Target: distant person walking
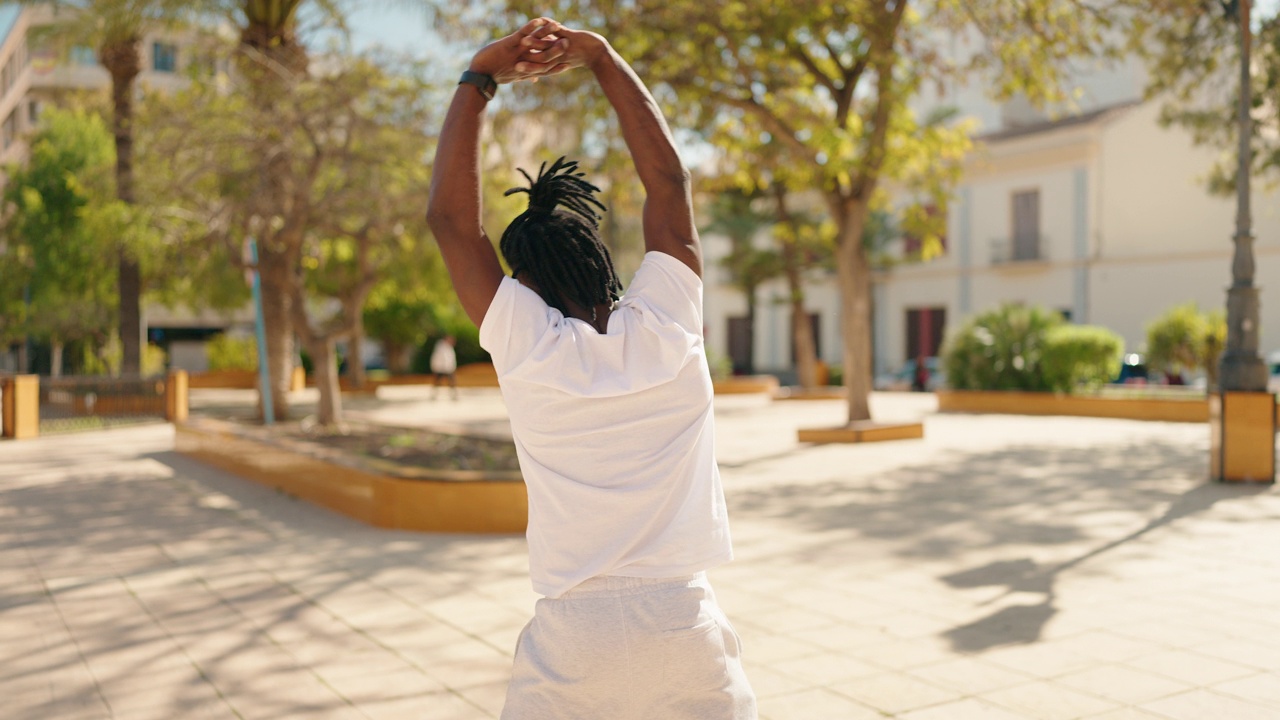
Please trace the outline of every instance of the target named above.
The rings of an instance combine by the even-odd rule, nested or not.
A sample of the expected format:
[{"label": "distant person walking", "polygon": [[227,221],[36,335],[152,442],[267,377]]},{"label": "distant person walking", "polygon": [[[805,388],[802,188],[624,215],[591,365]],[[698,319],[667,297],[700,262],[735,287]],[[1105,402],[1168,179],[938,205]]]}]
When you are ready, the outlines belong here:
[{"label": "distant person walking", "polygon": [[436,398],[443,381],[447,380],[451,388],[452,398],[456,401],[458,397],[456,375],[457,363],[455,345],[456,347],[456,337],[449,335],[436,341],[430,360],[430,368],[434,376],[432,399]]},{"label": "distant person walking", "polygon": [[916,392],[926,392],[929,388],[930,373],[928,367],[926,357],[921,353],[916,359],[913,373],[912,384],[912,390]]},{"label": "distant person walking", "polygon": [[[743,671],[740,640],[719,605],[705,571],[732,559],[726,504],[716,461],[712,385],[703,337],[703,261],[693,212],[691,183],[659,106],[625,60],[601,37],[540,18],[478,52],[455,92],[437,147],[427,216],[463,307],[480,329],[480,342],[493,358],[528,494],[529,567],[533,588],[541,597],[517,644],[502,720],[755,720],[755,696]],[[504,230],[499,247],[514,275],[506,277],[482,225],[480,143],[487,102],[502,83],[530,80],[578,67],[589,68],[612,106],[644,192],[643,227],[646,254],[625,295],[599,231],[597,189],[564,157],[525,177],[529,185],[507,192],[527,194],[528,208]]]}]

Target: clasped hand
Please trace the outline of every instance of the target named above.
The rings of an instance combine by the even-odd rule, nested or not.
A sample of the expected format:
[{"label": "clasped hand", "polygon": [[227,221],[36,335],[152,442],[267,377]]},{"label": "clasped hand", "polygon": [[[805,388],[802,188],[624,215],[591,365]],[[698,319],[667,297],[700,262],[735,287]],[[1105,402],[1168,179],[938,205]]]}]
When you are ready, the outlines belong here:
[{"label": "clasped hand", "polygon": [[572,30],[549,18],[536,18],[514,33],[492,43],[479,51],[472,60],[470,70],[492,76],[497,83],[504,84],[527,80],[536,82],[539,78],[558,74],[572,68],[586,66],[596,59],[606,48],[604,39],[593,33]]}]

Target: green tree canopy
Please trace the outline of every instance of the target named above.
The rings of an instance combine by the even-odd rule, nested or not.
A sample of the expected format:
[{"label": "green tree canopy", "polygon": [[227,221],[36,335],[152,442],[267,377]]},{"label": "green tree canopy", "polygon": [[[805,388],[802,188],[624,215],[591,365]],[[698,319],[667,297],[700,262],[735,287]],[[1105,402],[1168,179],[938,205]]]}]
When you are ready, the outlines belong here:
[{"label": "green tree canopy", "polygon": [[54,374],[61,372],[61,349],[67,342],[90,337],[103,344],[109,336],[117,302],[113,272],[101,261],[119,249],[118,239],[130,235],[133,215],[114,197],[112,175],[115,155],[111,136],[102,118],[83,109],[63,110],[50,107],[43,116],[41,128],[31,139],[29,160],[24,166],[10,168],[4,192],[4,242],[7,250],[0,258],[4,273],[6,304],[13,307],[30,299],[29,312],[23,312],[24,322],[8,331],[27,333],[54,346]]},{"label": "green tree canopy", "polygon": [[[982,72],[998,96],[1022,95],[1036,102],[1065,99],[1063,85],[1068,57],[1102,52],[1112,17],[1083,7],[1079,0],[890,0],[862,0],[834,3],[823,0],[772,0],[720,2],[693,0],[558,0],[548,3],[508,0],[503,30],[539,13],[602,33],[635,67],[668,106],[676,126],[695,129],[723,154],[726,165],[748,178],[771,173],[790,191],[811,190],[822,198],[834,229],[850,421],[870,418],[870,260],[863,241],[865,223],[888,184],[910,185],[941,208],[967,146],[965,129],[916,115],[910,106],[924,84],[971,72]],[[975,38],[977,46],[963,58],[948,53],[949,33]],[[769,152],[771,162],[759,163],[761,149]]]}]

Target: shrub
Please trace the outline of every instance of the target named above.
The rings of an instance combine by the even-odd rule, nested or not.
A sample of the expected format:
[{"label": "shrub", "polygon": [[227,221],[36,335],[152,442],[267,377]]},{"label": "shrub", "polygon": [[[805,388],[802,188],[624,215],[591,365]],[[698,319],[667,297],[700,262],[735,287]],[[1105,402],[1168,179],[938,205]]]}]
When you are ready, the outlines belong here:
[{"label": "shrub", "polygon": [[1172,308],[1147,326],[1148,365],[1167,374],[1205,370],[1210,386],[1216,386],[1218,364],[1225,341],[1226,331],[1225,315],[1220,311],[1203,314],[1195,303],[1187,303]]},{"label": "shrub", "polygon": [[943,351],[943,361],[949,385],[955,389],[1045,392],[1073,392],[1081,388],[1097,387],[1111,379],[1118,372],[1123,350],[1123,340],[1103,327],[1066,325],[1057,313],[1043,308],[1006,304],[994,310],[975,316],[949,338]]},{"label": "shrub", "polygon": [[1048,330],[1045,339],[1045,350],[1042,357],[1042,372],[1049,389],[1056,392],[1073,392],[1079,389],[1096,389],[1107,383],[1119,373],[1123,352],[1123,338],[1106,328],[1091,326],[1061,325]]},{"label": "shrub", "polygon": [[721,380],[729,378],[733,375],[733,362],[728,356],[708,349],[706,353],[710,374],[713,380]]},{"label": "shrub", "polygon": [[948,384],[955,389],[990,390],[1045,391],[1050,388],[1042,373],[1041,366],[1047,332],[1063,322],[1059,315],[1042,308],[1006,304],[996,309],[973,317],[948,339],[943,355]]},{"label": "shrub", "polygon": [[213,371],[224,370],[255,370],[258,365],[257,346],[255,338],[251,336],[234,336],[224,333],[218,335],[206,343],[206,352],[209,369]]}]

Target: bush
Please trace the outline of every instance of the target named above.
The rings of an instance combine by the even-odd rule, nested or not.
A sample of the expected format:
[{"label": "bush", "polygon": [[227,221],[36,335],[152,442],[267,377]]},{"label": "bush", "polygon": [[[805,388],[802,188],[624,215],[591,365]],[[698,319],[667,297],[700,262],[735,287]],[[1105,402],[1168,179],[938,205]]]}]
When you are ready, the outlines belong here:
[{"label": "bush", "polygon": [[224,333],[216,336],[206,343],[206,354],[208,362],[208,366],[211,371],[228,370],[255,370],[258,366],[258,360],[256,339],[251,336],[234,336]]},{"label": "bush", "polygon": [[1123,338],[1106,328],[1091,326],[1061,325],[1048,330],[1045,339],[1045,349],[1042,359],[1042,372],[1049,389],[1056,392],[1073,392],[1079,389],[1096,390],[1118,375],[1123,355]]},{"label": "bush", "polygon": [[734,374],[733,362],[728,356],[708,349],[706,353],[710,374],[713,380],[721,380],[729,378]]},{"label": "bush", "polygon": [[1226,331],[1225,315],[1221,311],[1202,313],[1194,302],[1172,308],[1147,326],[1148,366],[1169,375],[1203,369],[1208,377],[1210,386],[1216,386],[1217,372],[1221,353],[1225,343]]},{"label": "bush", "polygon": [[943,355],[948,384],[955,389],[988,390],[1049,391],[1041,366],[1048,331],[1064,322],[1058,314],[1041,308],[1006,304],[994,310],[975,316],[948,339]]},{"label": "bush", "polygon": [[1107,382],[1118,372],[1123,350],[1123,341],[1118,335],[1102,327],[1066,325],[1057,313],[1043,308],[1007,304],[997,309],[974,317],[949,338],[942,354],[949,386],[961,390],[990,390],[1044,392],[1073,392],[1082,387],[1096,387]]}]

